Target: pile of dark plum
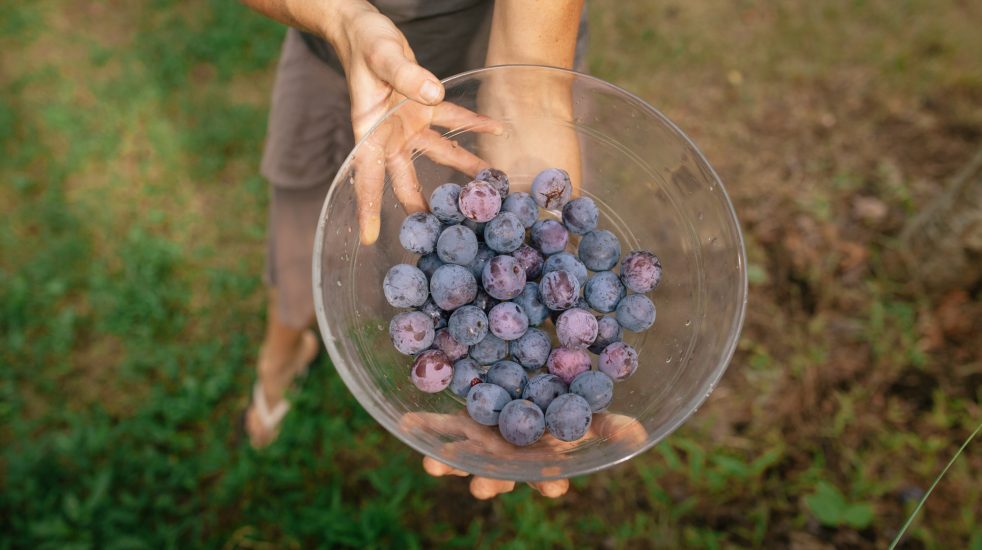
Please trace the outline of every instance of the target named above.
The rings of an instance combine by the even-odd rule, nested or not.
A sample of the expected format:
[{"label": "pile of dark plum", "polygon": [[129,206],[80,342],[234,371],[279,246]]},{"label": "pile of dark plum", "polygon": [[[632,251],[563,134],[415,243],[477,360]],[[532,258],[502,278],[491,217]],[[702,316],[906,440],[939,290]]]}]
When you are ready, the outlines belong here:
[{"label": "pile of dark plum", "polygon": [[[659,259],[648,251],[632,251],[621,260],[618,274],[613,271],[621,257],[620,240],[611,232],[598,229],[599,209],[588,196],[571,200],[572,188],[567,172],[552,167],[536,175],[529,193],[509,193],[508,176],[496,169],[484,170],[465,186],[449,183],[436,187],[430,198],[431,213],[413,213],[402,222],[399,238],[404,249],[421,256],[415,266],[400,263],[389,270],[383,282],[384,296],[393,307],[414,309],[397,314],[390,322],[389,334],[397,351],[415,358],[409,375],[415,387],[432,394],[446,389],[466,399],[468,415],[479,424],[498,427],[503,438],[516,446],[531,445],[547,431],[561,441],[576,441],[586,434],[594,412],[604,411],[612,399],[614,382],[629,378],[639,366],[636,349],[622,341],[622,331],[642,332],[653,325],[656,315],[655,307],[646,294],[659,286],[662,268]],[[540,217],[540,209],[561,215],[562,222]],[[558,347],[542,328],[551,319]],[[590,352],[598,356],[598,370],[593,370]],[[566,251],[578,239],[577,255]],[[544,367],[548,371],[528,377]]]}]

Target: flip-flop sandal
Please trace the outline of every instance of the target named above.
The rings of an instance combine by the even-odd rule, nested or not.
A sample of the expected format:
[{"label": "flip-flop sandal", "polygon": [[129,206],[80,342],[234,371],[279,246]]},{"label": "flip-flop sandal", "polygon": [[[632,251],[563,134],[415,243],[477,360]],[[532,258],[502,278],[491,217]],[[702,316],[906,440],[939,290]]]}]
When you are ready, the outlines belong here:
[{"label": "flip-flop sandal", "polygon": [[[290,402],[284,397],[273,407],[269,406],[260,382],[257,380],[254,384],[250,402],[241,413],[239,425],[240,431],[255,449],[261,448],[270,445],[277,439],[280,426],[291,407]],[[254,444],[247,428],[249,410],[254,408],[260,425],[264,432],[273,434],[272,439],[260,447]],[[295,381],[304,381],[308,375],[310,367],[316,362],[321,352],[321,346],[314,333],[308,330],[303,335],[304,339],[313,338],[315,347],[315,352],[310,359],[295,377]]]}]

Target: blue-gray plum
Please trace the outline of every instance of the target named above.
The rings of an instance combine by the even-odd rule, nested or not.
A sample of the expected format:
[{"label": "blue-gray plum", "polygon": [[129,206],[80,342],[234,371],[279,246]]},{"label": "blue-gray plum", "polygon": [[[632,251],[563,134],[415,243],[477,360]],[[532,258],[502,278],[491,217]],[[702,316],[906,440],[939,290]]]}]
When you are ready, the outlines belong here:
[{"label": "blue-gray plum", "polygon": [[585,286],[589,279],[589,274],[587,268],[577,257],[570,253],[566,252],[559,252],[548,257],[544,263],[542,271],[543,274],[559,270],[567,270],[575,275],[581,288]]},{"label": "blue-gray plum", "polygon": [[480,342],[472,346],[469,351],[470,357],[482,365],[489,365],[503,359],[508,356],[509,346],[507,342],[497,337],[489,332]]},{"label": "blue-gray plum", "polygon": [[569,202],[563,207],[562,214],[563,223],[572,234],[583,235],[592,230],[596,229],[599,219],[599,210],[594,201],[588,197],[580,197]]},{"label": "blue-gray plum", "polygon": [[436,247],[437,253],[441,261],[464,266],[469,266],[475,259],[479,250],[477,238],[471,230],[461,225],[452,225],[445,228],[439,236]]},{"label": "blue-gray plum", "polygon": [[539,250],[543,255],[548,256],[562,251],[566,248],[569,238],[568,230],[560,223],[554,220],[548,219],[536,221],[530,229],[530,239],[533,247]]},{"label": "blue-gray plum", "polygon": [[503,200],[509,195],[509,177],[502,171],[495,168],[485,168],[476,174],[475,179],[489,183],[493,186]]},{"label": "blue-gray plum", "polygon": [[611,271],[602,271],[591,277],[584,288],[584,297],[591,307],[598,312],[607,313],[614,311],[617,305],[626,294],[626,290],[617,274]]},{"label": "blue-gray plum", "polygon": [[581,396],[571,393],[567,393],[557,398],[550,404],[545,413],[546,426],[550,434],[562,441],[570,442],[580,440],[587,432],[592,420],[592,413],[589,403]]},{"label": "blue-gray plum", "polygon": [[471,388],[472,387],[484,381],[484,372],[475,360],[468,358],[464,358],[457,361],[453,364],[453,376],[449,388],[451,392],[458,396],[466,398]]},{"label": "blue-gray plum", "polygon": [[477,294],[478,285],[476,280],[468,268],[454,264],[446,264],[437,268],[430,280],[430,293],[437,306],[446,311],[454,310],[473,301]]},{"label": "blue-gray plum", "polygon": [[484,240],[488,247],[500,253],[509,253],[514,251],[520,247],[524,242],[525,236],[525,229],[518,217],[514,214],[507,212],[501,212],[494,218],[486,223],[484,230]]},{"label": "blue-gray plum", "polygon": [[407,251],[418,254],[428,254],[435,250],[437,240],[442,229],[441,223],[434,215],[424,212],[416,212],[406,217],[401,225],[399,235],[400,243]]},{"label": "blue-gray plum", "polygon": [[478,343],[487,335],[489,327],[488,318],[482,309],[472,305],[465,305],[454,311],[450,316],[448,323],[448,330],[450,335],[458,342],[467,346],[471,346]]},{"label": "blue-gray plum", "polygon": [[585,234],[581,240],[578,249],[579,258],[588,269],[596,272],[610,270],[616,265],[621,253],[621,247],[618,239],[611,231],[601,230],[594,230]]},{"label": "blue-gray plum", "polygon": [[569,387],[569,392],[575,394],[579,395],[587,401],[591,408],[592,412],[600,412],[606,410],[613,397],[613,380],[603,372],[590,370],[578,375],[572,382]]},{"label": "blue-gray plum", "polygon": [[622,340],[623,331],[621,326],[614,317],[605,316],[598,319],[598,333],[596,338],[593,343],[588,347],[589,351],[595,354],[600,354],[604,348],[611,344]]},{"label": "blue-gray plum", "polygon": [[527,446],[539,440],[544,433],[545,429],[544,415],[541,409],[532,402],[522,399],[517,399],[510,402],[503,407],[499,416],[498,423],[499,431],[504,439],[515,446]]},{"label": "blue-gray plum", "polygon": [[477,253],[474,259],[468,266],[477,281],[481,281],[484,265],[497,254],[484,243],[479,243]]},{"label": "blue-gray plum", "polygon": [[542,302],[539,293],[539,287],[538,283],[532,282],[527,282],[521,294],[513,299],[516,304],[520,305],[528,318],[530,326],[539,326],[549,317],[550,311]]},{"label": "blue-gray plum", "polygon": [[431,278],[436,269],[445,263],[440,259],[438,254],[434,252],[420,256],[420,257],[417,261],[416,267],[420,269],[426,276],[427,278]]},{"label": "blue-gray plum", "polygon": [[616,318],[623,328],[635,332],[641,332],[651,327],[656,319],[656,310],[654,305],[648,297],[642,294],[631,294],[623,298],[619,303],[616,309]]},{"label": "blue-gray plum", "polygon": [[508,195],[502,205],[502,210],[516,215],[521,221],[523,226],[528,229],[535,223],[538,218],[538,207],[535,202],[528,193],[520,192]]},{"label": "blue-gray plum", "polygon": [[544,263],[544,259],[540,252],[526,244],[522,244],[518,248],[510,254],[516,259],[526,272],[526,280],[531,281],[538,278],[541,274]]},{"label": "blue-gray plum", "polygon": [[522,397],[534,403],[544,412],[552,402],[556,398],[568,392],[568,386],[558,376],[548,373],[544,373],[535,376],[530,380]]},{"label": "blue-gray plum", "polygon": [[504,406],[513,399],[505,389],[490,383],[479,383],[471,387],[467,395],[467,412],[472,419],[481,424],[488,426],[493,426],[497,425],[500,413]]},{"label": "blue-gray plum", "polygon": [[482,276],[483,287],[488,294],[499,300],[509,300],[521,294],[526,283],[525,271],[514,257],[506,255],[500,255],[492,258],[484,265]]},{"label": "blue-gray plum", "polygon": [[461,222],[466,218],[459,210],[458,202],[461,188],[458,184],[452,183],[447,183],[436,187],[430,196],[430,208],[432,213],[442,222],[448,224],[456,224]]},{"label": "blue-gray plum", "polygon": [[383,281],[383,293],[388,303],[394,307],[403,308],[423,306],[428,297],[428,283],[425,275],[419,268],[406,264],[397,264],[390,268]]},{"label": "blue-gray plum", "polygon": [[512,361],[504,360],[500,360],[490,367],[485,376],[486,381],[501,387],[505,389],[514,400],[520,398],[528,383],[528,376],[524,369],[518,364]]},{"label": "blue-gray plum", "polygon": [[534,370],[544,366],[552,349],[550,338],[547,333],[539,329],[533,328],[529,328],[521,337],[510,342],[509,348],[512,358],[522,366],[528,370]]}]

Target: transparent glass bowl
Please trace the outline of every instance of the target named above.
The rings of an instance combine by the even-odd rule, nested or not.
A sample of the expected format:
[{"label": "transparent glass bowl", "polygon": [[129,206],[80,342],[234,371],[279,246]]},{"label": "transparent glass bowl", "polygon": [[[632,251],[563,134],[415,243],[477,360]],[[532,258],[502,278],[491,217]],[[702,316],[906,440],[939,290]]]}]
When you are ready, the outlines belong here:
[{"label": "transparent glass bowl", "polygon": [[[499,135],[479,133],[474,125],[436,130],[481,158],[492,159],[510,176],[513,191],[527,191],[536,172],[555,165],[576,172],[568,146],[579,147],[582,195],[593,197],[601,211],[600,227],[614,232],[621,240],[623,253],[644,248],[660,257],[664,270],[661,285],[649,294],[657,308],[657,319],[651,330],[640,334],[625,332],[625,340],[639,352],[640,366],[634,376],[616,385],[610,419],[605,432],[576,443],[556,446],[543,442],[522,449],[505,443],[493,428],[481,426],[467,418],[462,400],[448,393],[424,394],[408,378],[412,359],[397,352],[388,339],[388,322],[397,312],[382,297],[382,281],[388,269],[397,262],[415,264],[417,258],[400,247],[398,231],[405,214],[386,175],[379,241],[366,247],[359,242],[355,199],[356,160],[370,145],[368,137],[357,146],[340,169],[323,207],[315,241],[314,290],[318,323],[333,364],[354,396],[379,423],[415,450],[473,474],[502,479],[533,481],[588,474],[627,460],[649,448],[680,426],[710,394],[732,357],[743,320],[747,293],[745,254],[740,228],[722,183],[695,145],[666,117],[634,95],[596,78],[566,70],[534,66],[499,66],[465,73],[445,80],[447,102],[494,118],[504,125]],[[431,161],[419,142],[404,146],[425,196],[445,181],[465,184],[472,178]],[[404,130],[419,118],[420,105],[404,102],[389,112],[372,133]],[[556,212],[544,212],[542,217],[557,217]]]}]

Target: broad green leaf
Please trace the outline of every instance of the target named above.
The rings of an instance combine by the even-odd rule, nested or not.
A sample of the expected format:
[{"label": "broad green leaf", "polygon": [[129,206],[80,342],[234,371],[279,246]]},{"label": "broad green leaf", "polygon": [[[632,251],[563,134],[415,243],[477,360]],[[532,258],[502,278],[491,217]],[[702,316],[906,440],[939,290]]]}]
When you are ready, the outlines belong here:
[{"label": "broad green leaf", "polygon": [[842,512],[846,505],[845,499],[837,488],[825,482],[819,482],[816,487],[816,493],[806,496],[804,499],[813,515],[823,524],[829,526],[838,526],[842,520]]},{"label": "broad green leaf", "polygon": [[843,520],[849,525],[857,529],[863,529],[869,526],[873,518],[873,510],[871,505],[867,503],[856,503],[848,505],[843,511],[842,516]]}]

